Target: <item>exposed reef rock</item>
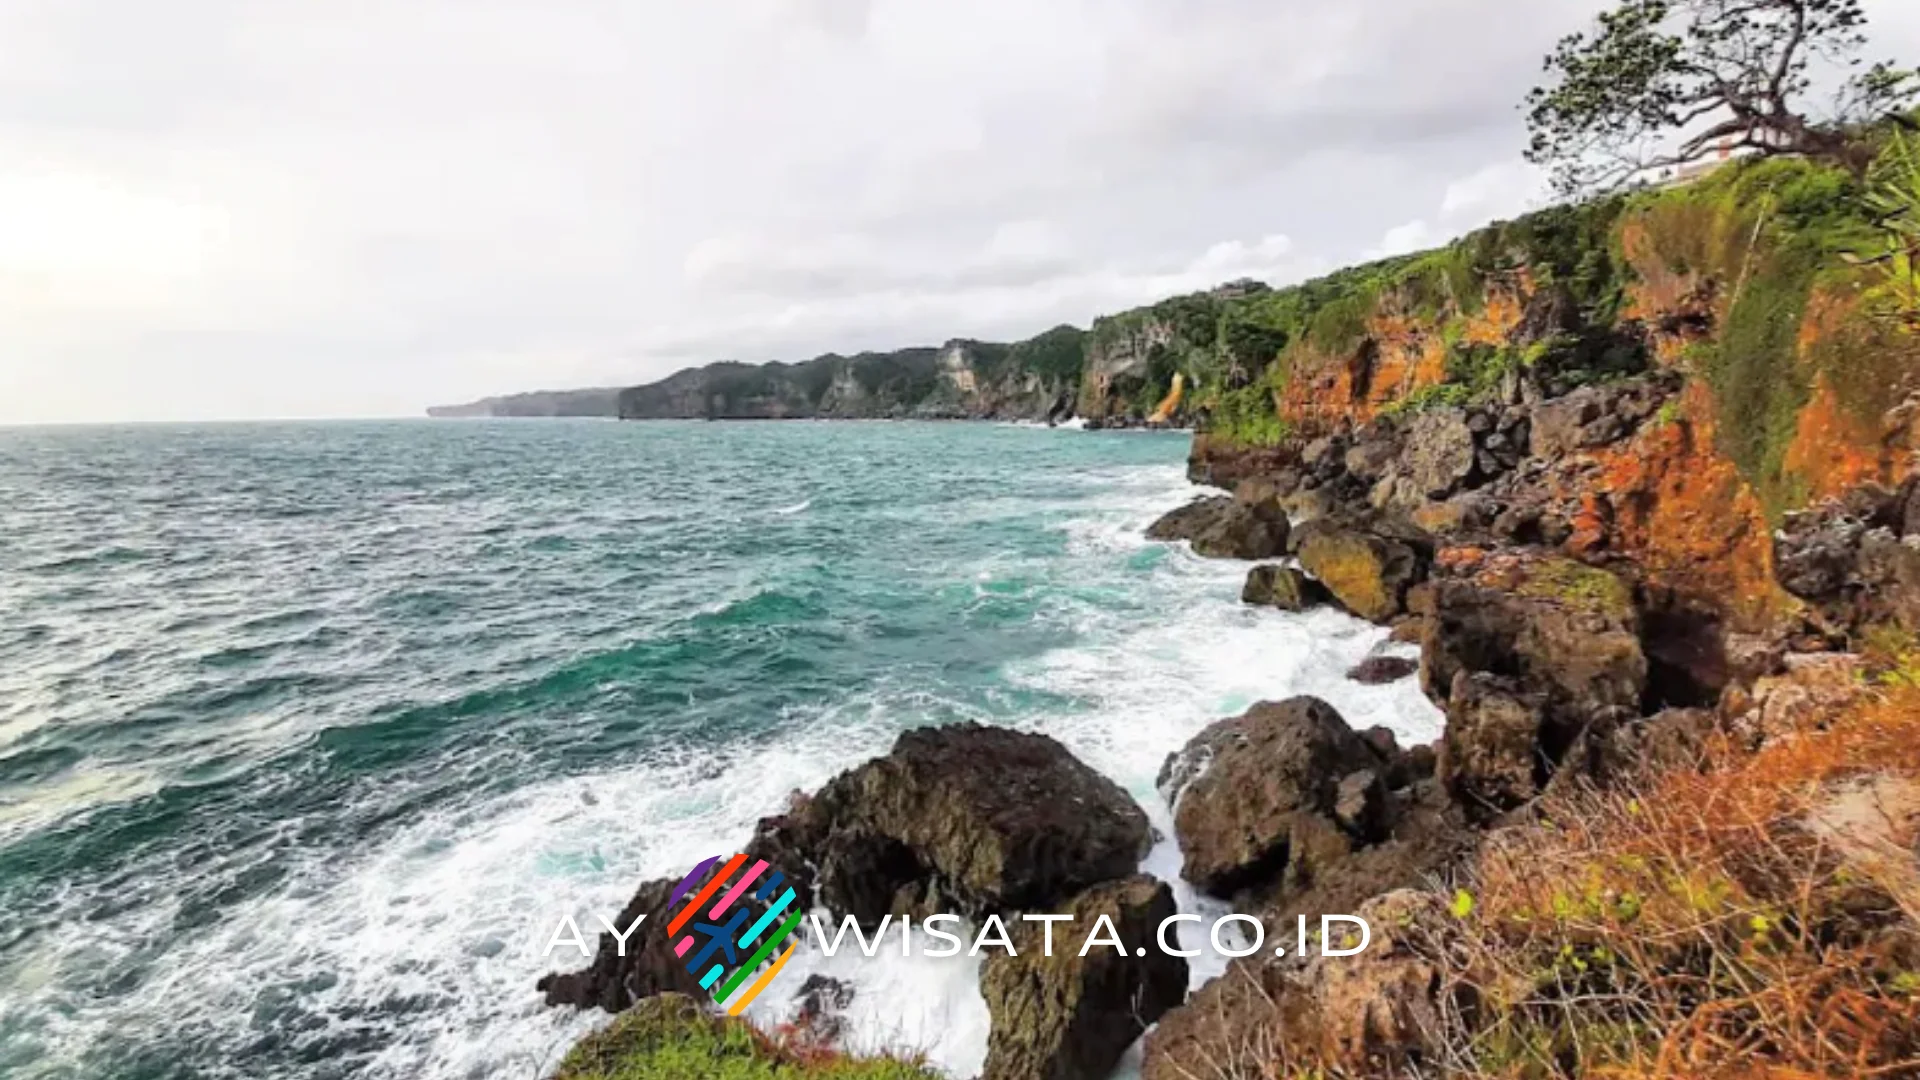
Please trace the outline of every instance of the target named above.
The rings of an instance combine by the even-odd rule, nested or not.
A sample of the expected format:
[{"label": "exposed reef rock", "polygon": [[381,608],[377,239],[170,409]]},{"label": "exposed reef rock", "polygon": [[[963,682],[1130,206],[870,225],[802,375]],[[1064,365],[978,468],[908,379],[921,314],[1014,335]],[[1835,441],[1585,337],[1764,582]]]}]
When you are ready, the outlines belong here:
[{"label": "exposed reef rock", "polygon": [[1147,534],[1150,539],[1166,542],[1190,540],[1196,552],[1206,557],[1252,560],[1275,558],[1286,553],[1290,531],[1290,519],[1274,499],[1250,502],[1233,497],[1214,497],[1196,501],[1169,513],[1150,526]]}]

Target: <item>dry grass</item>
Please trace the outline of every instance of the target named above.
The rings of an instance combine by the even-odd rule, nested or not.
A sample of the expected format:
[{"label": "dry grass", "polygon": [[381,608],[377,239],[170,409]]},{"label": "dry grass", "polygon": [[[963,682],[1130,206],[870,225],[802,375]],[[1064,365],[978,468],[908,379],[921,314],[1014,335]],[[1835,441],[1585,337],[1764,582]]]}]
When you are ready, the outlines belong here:
[{"label": "dry grass", "polygon": [[1708,749],[1698,767],[1676,769],[1625,790],[1572,793],[1548,808],[1545,823],[1492,836],[1462,890],[1460,948],[1447,950],[1452,987],[1446,1072],[1493,1077],[1745,1078],[1920,1076],[1920,892],[1914,847],[1920,819],[1920,686],[1898,679],[1844,716],[1808,719],[1804,729],[1752,753],[1726,739]]},{"label": "dry grass", "polygon": [[1333,1080],[1351,1077],[1460,1077],[1469,1080],[1821,1080],[1846,1077],[1920,1078],[1920,679],[1920,666],[1909,662],[1878,678],[1874,691],[1839,715],[1815,716],[1757,751],[1730,736],[1714,740],[1692,761],[1605,791],[1587,789],[1553,796],[1538,822],[1494,832],[1447,896],[1451,920],[1414,949],[1432,968],[1437,1021],[1421,1022],[1413,1054],[1393,1053],[1365,1062],[1332,1059],[1305,1039],[1279,1046],[1266,1031],[1240,1031],[1241,1051],[1207,1080]]}]

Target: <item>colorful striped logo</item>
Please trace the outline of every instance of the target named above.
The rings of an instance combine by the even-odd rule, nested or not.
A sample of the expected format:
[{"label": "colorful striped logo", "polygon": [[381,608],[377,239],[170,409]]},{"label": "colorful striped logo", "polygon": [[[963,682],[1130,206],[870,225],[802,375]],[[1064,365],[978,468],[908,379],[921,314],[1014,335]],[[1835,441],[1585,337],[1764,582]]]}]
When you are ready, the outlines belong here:
[{"label": "colorful striped logo", "polygon": [[[729,1015],[740,1015],[783,970],[798,944],[795,934],[802,920],[794,889],[785,885],[784,875],[766,862],[737,853],[695,889],[722,859],[713,856],[698,865],[675,888],[667,906],[675,911],[666,931],[677,956]],[[784,949],[764,971],[760,970],[784,944]]]}]

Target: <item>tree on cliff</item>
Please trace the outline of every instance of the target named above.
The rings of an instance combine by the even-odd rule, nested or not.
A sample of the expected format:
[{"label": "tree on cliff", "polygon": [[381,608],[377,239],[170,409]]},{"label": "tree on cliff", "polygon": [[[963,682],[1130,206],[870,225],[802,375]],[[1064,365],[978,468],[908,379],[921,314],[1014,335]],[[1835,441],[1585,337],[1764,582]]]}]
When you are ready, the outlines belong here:
[{"label": "tree on cliff", "polygon": [[[1529,161],[1552,167],[1556,186],[1566,195],[1605,190],[1730,149],[1766,155],[1846,156],[1852,126],[1892,116],[1920,95],[1916,74],[1885,63],[1863,66],[1866,17],[1860,0],[1623,0],[1590,30],[1564,38],[1545,61],[1551,82],[1528,95]],[[1816,110],[1814,88],[1829,67],[1845,75],[1830,105]]]}]

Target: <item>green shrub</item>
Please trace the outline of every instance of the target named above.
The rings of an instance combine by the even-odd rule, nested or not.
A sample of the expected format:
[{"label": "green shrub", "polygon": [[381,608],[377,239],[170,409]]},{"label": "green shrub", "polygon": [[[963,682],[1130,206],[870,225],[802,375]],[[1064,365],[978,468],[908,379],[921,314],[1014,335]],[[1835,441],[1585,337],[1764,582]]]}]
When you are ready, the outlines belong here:
[{"label": "green shrub", "polygon": [[917,1064],[891,1058],[860,1059],[829,1052],[793,1050],[775,1045],[742,1021],[718,1017],[688,997],[670,995],[643,1000],[605,1029],[582,1040],[567,1054],[553,1080],[941,1080],[941,1074]]}]

